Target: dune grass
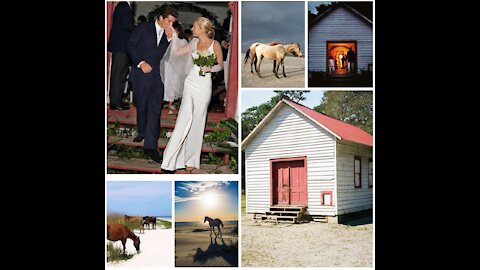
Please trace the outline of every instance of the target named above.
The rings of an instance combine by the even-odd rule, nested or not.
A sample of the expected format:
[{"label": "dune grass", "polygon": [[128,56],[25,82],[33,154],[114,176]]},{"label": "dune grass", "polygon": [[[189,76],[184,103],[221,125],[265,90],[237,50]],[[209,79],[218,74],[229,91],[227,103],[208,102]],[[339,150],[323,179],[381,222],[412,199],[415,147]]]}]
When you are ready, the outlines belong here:
[{"label": "dune grass", "polygon": [[157,228],[165,229],[169,229],[172,228],[172,222],[166,220],[158,219],[157,220]]},{"label": "dune grass", "polygon": [[245,216],[246,212],[246,195],[244,194],[240,195],[242,196],[241,199],[242,199],[241,204],[241,215],[244,216]]},{"label": "dune grass", "polygon": [[109,242],[107,246],[107,262],[116,262],[130,259],[134,256],[133,254],[129,254],[123,255],[123,249],[121,248],[114,247],[112,242]]}]

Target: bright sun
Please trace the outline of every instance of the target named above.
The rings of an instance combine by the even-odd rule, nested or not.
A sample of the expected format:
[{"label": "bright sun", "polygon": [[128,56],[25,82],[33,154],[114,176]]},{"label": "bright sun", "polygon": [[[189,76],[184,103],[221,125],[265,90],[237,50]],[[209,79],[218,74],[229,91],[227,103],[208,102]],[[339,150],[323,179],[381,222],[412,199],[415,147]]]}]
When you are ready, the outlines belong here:
[{"label": "bright sun", "polygon": [[217,194],[211,193],[205,193],[202,198],[204,206],[208,208],[210,208],[214,207],[217,201]]}]

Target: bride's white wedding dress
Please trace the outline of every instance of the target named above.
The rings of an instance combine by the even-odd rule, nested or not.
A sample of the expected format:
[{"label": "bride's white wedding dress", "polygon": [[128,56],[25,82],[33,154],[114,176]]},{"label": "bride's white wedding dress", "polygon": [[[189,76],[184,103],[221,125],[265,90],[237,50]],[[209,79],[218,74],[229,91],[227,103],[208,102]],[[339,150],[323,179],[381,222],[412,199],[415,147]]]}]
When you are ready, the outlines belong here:
[{"label": "bride's white wedding dress", "polygon": [[[200,68],[196,65],[192,65],[184,81],[183,95],[174,130],[163,154],[163,162],[160,168],[171,171],[187,167],[191,167],[200,168],[200,157],[203,140],[206,119],[208,106],[210,102],[212,90],[212,84],[211,73],[206,73],[205,77],[199,75]],[[191,50],[187,57],[191,58],[192,53],[197,50],[198,39],[195,39],[190,42]],[[213,47],[214,39],[211,45],[207,49],[209,53],[214,53]]]}]

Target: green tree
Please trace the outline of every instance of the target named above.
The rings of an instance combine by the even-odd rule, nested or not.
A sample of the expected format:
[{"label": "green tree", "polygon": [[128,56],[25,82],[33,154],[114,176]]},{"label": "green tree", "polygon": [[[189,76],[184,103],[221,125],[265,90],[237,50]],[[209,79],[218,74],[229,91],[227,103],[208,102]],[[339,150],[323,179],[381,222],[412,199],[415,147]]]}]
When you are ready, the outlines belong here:
[{"label": "green tree", "polygon": [[314,110],[334,118],[354,125],[364,130],[370,134],[373,134],[373,91],[325,91],[325,92],[320,105],[314,107]]}]

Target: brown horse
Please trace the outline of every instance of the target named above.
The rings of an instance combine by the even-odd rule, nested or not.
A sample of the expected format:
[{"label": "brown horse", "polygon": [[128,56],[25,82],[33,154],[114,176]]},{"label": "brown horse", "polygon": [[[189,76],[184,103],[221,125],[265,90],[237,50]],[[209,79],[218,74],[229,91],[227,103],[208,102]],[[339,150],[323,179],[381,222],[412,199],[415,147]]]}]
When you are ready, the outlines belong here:
[{"label": "brown horse", "polygon": [[[293,53],[297,57],[302,57],[302,53],[300,49],[300,45],[297,43],[292,43],[290,44],[286,44],[270,46],[263,44],[256,46],[255,50],[256,54],[256,58],[259,59],[258,64],[256,67],[257,76],[261,77],[260,72],[260,67],[262,62],[264,58],[274,60],[274,64],[276,64],[274,67],[274,72],[276,77],[279,78],[278,73],[279,67],[282,66],[283,70],[283,76],[286,77],[284,65],[284,60],[285,56],[289,53]],[[278,64],[275,62],[278,61]]]},{"label": "brown horse", "polygon": [[125,256],[125,247],[127,238],[129,238],[133,240],[136,249],[138,253],[140,250],[140,237],[138,237],[125,226],[126,225],[120,224],[107,224],[107,239],[111,241],[116,241],[121,240],[123,247],[123,253]]},{"label": "brown horse", "polygon": [[[259,45],[264,43],[255,42],[254,44],[253,42],[247,51],[246,54],[244,61],[244,65],[247,63],[249,58],[251,59],[250,61],[251,69],[251,73],[253,73],[253,67],[255,64],[255,71],[257,72],[256,68],[257,62],[256,54],[255,52],[255,48]],[[274,41],[264,45],[272,46],[277,45],[282,45],[282,43]],[[273,67],[273,72],[275,72],[276,60],[274,60]]]},{"label": "brown horse", "polygon": [[[144,231],[144,221],[142,216],[132,216],[124,215],[125,223],[136,224],[138,224],[140,226],[140,230],[139,233],[143,233],[141,232]],[[133,231],[133,228],[132,229]]]}]

